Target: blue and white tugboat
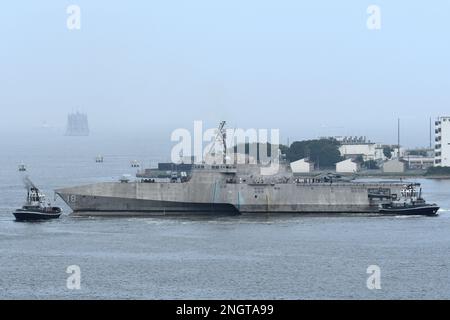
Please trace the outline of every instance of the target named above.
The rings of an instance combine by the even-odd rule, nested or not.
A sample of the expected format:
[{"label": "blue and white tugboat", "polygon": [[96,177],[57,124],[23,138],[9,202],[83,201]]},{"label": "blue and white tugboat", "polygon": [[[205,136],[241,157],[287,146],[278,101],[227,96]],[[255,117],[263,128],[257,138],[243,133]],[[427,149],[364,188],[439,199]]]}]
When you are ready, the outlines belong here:
[{"label": "blue and white tugboat", "polygon": [[[415,215],[436,216],[440,207],[436,204],[429,204],[423,199],[421,195],[422,191],[419,184],[408,184],[401,192],[401,198],[394,200],[388,204],[382,204],[380,207],[379,212],[383,214],[402,215]],[[420,187],[418,192],[416,187]]]},{"label": "blue and white tugboat", "polygon": [[33,221],[54,219],[59,218],[62,213],[62,209],[59,207],[52,207],[49,202],[47,206],[45,204],[45,195],[41,193],[37,187],[27,178],[24,179],[27,189],[27,200],[25,204],[21,208],[14,211],[13,213],[17,221]]}]

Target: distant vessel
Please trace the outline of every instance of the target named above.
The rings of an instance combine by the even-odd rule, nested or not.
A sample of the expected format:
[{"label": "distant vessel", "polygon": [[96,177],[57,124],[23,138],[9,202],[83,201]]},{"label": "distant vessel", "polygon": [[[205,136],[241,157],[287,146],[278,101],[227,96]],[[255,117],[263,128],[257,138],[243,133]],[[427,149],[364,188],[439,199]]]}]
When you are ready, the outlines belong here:
[{"label": "distant vessel", "polygon": [[95,162],[98,163],[103,163],[104,161],[104,159],[102,155],[99,155],[95,158]]},{"label": "distant vessel", "polygon": [[136,160],[133,160],[131,163],[131,167],[134,168],[138,168],[140,167],[140,163]]},{"label": "distant vessel", "polygon": [[21,163],[18,167],[18,171],[23,172],[27,171],[26,170],[26,168],[25,164],[22,163],[22,165]]},{"label": "distant vessel", "polygon": [[87,115],[82,113],[77,112],[75,113],[70,113],[68,116],[67,121],[66,136],[88,136],[90,132],[89,127]]},{"label": "distant vessel", "polygon": [[[381,213],[380,208],[390,205],[398,199],[408,184],[401,182],[357,182],[332,174],[304,177],[294,176],[287,166],[281,166],[277,174],[268,176],[261,174],[261,165],[239,164],[202,164],[193,164],[189,171],[183,168],[179,175],[178,170],[163,172],[159,170],[138,174],[141,180],[131,181],[122,178],[120,182],[107,182],[56,190],[56,192],[77,215],[91,216],[96,215],[115,215],[119,216],[142,215],[171,215],[184,214],[189,215],[208,214],[251,214],[310,213],[320,214]],[[222,141],[226,139],[223,121],[219,129]],[[224,142],[223,155],[225,159],[227,150]]]},{"label": "distant vessel", "polygon": [[24,180],[27,190],[27,200],[25,204],[21,208],[14,211],[13,214],[17,221],[28,221],[43,220],[54,219],[59,218],[62,212],[61,208],[57,207],[53,207],[49,204],[45,207],[45,195],[40,192],[38,188],[34,185],[27,176]]}]

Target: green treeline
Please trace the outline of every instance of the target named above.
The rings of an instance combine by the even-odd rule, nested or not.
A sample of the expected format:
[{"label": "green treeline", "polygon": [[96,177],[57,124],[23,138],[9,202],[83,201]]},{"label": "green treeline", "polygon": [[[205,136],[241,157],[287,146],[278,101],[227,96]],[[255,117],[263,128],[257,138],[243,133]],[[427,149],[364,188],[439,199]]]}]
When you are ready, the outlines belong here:
[{"label": "green treeline", "polygon": [[[334,139],[315,139],[313,140],[295,141],[290,146],[280,145],[278,148],[282,154],[286,155],[286,159],[290,162],[296,161],[300,159],[306,158],[315,163],[316,168],[332,168],[335,164],[343,159],[340,154],[339,149],[339,142]],[[256,149],[258,153],[258,161],[259,159],[259,151],[260,147],[267,147],[269,158],[271,155],[271,146],[268,142],[267,145],[256,144]],[[245,143],[245,154],[250,154],[250,147],[249,143]],[[233,151],[237,152],[238,148],[236,145]],[[251,147],[255,147],[253,143]]]},{"label": "green treeline", "polygon": [[426,175],[450,175],[450,167],[442,166],[444,167],[439,167],[435,166],[437,167],[431,167],[427,169]]}]

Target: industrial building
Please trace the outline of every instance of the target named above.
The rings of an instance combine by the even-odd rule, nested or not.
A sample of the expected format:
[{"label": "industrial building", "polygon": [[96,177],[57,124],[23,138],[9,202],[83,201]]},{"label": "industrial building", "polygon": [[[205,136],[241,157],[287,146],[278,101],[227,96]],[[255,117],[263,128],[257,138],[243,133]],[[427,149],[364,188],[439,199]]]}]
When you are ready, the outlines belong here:
[{"label": "industrial building", "polygon": [[308,173],[313,171],[314,169],[314,163],[309,161],[308,159],[301,159],[290,163],[290,166],[293,173]]},{"label": "industrial building", "polygon": [[383,163],[382,169],[384,173],[401,173],[405,172],[406,168],[406,164],[405,161],[397,159],[392,159],[394,160],[389,160]]},{"label": "industrial building", "polygon": [[398,146],[392,146],[392,155],[391,159],[400,158],[404,157],[406,154],[406,149],[402,147],[398,148]]},{"label": "industrial building", "polygon": [[366,139],[366,137],[334,137],[340,144],[339,150],[341,154],[344,158],[350,158],[354,159],[358,157],[358,156],[362,156],[364,161],[375,160],[384,160],[385,158],[383,151],[383,146]]},{"label": "industrial building", "polygon": [[408,156],[404,158],[403,158],[408,164],[408,169],[415,170],[420,169],[425,170],[434,165],[434,157],[420,156]]},{"label": "industrial building", "polygon": [[336,163],[336,172],[341,173],[354,173],[359,171],[360,169],[360,164],[356,162],[355,162],[351,159],[346,159],[346,160]]},{"label": "industrial building", "polygon": [[446,166],[450,167],[450,116],[440,116],[435,122],[435,153],[434,166]]}]

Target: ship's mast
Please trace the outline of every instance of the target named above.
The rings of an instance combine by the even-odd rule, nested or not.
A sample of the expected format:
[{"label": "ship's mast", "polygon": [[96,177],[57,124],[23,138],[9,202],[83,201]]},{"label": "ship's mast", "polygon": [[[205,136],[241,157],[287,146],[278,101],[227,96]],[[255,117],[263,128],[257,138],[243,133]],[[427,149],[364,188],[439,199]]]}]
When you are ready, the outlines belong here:
[{"label": "ship's mast", "polygon": [[400,118],[398,118],[398,125],[397,132],[398,130],[397,135],[398,133],[397,141],[398,139],[397,144],[398,152],[397,156],[400,161]]},{"label": "ship's mast", "polygon": [[208,153],[212,153],[211,152],[214,148],[217,141],[218,139],[222,143],[223,149],[223,164],[226,164],[226,155],[227,151],[226,136],[226,128],[225,130],[226,121],[221,121],[219,125],[217,134],[215,138],[214,142],[211,147]]},{"label": "ship's mast", "polygon": [[32,204],[36,202],[40,203],[44,200],[44,196],[40,191],[34,184],[27,175],[26,177],[23,178],[23,181],[27,190],[27,202],[28,204]]},{"label": "ship's mast", "polygon": [[219,134],[221,138],[222,142],[223,150],[223,164],[226,164],[226,155],[227,151],[226,138],[226,131],[225,127],[226,121],[221,121],[220,125],[219,126]]}]

